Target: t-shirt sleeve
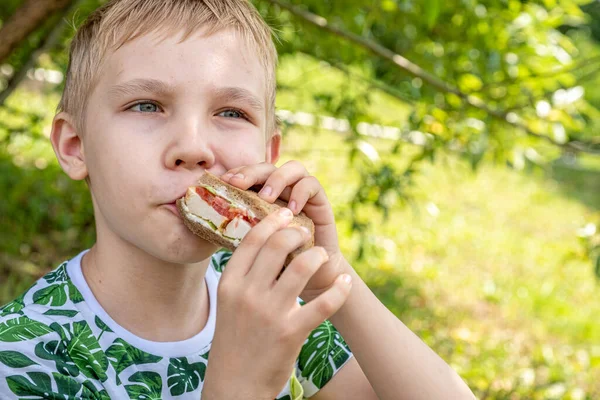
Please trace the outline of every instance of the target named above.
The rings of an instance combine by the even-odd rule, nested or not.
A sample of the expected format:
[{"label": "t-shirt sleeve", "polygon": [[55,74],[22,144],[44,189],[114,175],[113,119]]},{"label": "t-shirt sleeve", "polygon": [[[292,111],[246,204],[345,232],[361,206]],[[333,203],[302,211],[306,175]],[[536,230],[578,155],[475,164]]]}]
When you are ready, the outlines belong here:
[{"label": "t-shirt sleeve", "polygon": [[[352,352],[340,334],[331,323],[330,321],[326,320],[310,333],[303,346],[297,360],[297,374],[298,380],[303,388],[305,398],[311,397],[327,384],[332,378],[353,356]],[[300,305],[305,303],[299,299]]]},{"label": "t-shirt sleeve", "polygon": [[0,308],[0,398],[4,400],[25,398],[38,399],[63,399],[104,400],[109,398],[105,392],[96,389],[94,385],[87,382],[68,353],[65,343],[54,329],[44,323],[31,318],[21,313],[7,313],[5,308],[3,317]]}]

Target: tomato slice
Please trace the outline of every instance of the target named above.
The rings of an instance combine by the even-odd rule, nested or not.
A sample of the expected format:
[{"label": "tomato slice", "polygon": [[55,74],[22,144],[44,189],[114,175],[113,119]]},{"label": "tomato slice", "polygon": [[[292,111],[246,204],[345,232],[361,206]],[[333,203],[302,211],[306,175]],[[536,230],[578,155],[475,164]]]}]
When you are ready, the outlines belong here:
[{"label": "tomato slice", "polygon": [[261,221],[257,218],[248,216],[247,210],[235,207],[232,206],[229,201],[212,193],[205,188],[200,186],[195,188],[197,194],[205,201],[216,211],[221,215],[225,217],[229,220],[232,220],[237,217],[240,217],[249,223],[252,227]]}]

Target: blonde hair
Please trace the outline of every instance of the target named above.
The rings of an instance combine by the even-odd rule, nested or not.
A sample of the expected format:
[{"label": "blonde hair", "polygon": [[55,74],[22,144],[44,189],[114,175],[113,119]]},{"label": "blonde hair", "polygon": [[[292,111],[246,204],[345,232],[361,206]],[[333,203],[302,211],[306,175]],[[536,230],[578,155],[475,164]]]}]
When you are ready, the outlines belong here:
[{"label": "blonde hair", "polygon": [[103,61],[109,52],[116,50],[128,42],[146,34],[156,32],[165,36],[183,32],[182,41],[201,29],[206,36],[227,28],[234,28],[249,45],[257,51],[257,56],[266,72],[266,136],[270,136],[276,128],[275,105],[276,84],[275,73],[277,62],[277,55],[271,31],[254,6],[247,0],[112,0],[93,12],[79,28],[71,44],[65,87],[57,111],[64,111],[74,116],[78,132],[83,132],[85,112],[88,98],[96,84]]}]

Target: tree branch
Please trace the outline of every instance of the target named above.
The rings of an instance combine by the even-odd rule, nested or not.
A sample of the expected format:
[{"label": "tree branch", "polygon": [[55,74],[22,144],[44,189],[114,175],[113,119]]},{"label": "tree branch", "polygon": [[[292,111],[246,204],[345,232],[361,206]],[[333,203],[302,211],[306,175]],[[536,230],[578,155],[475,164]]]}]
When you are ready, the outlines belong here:
[{"label": "tree branch", "polygon": [[398,68],[422,80],[440,91],[454,94],[462,99],[467,105],[485,112],[494,118],[500,120],[525,132],[527,135],[541,139],[559,147],[572,150],[594,154],[600,154],[600,148],[596,145],[578,141],[570,141],[563,143],[558,142],[548,136],[533,131],[526,124],[519,122],[516,116],[503,110],[492,108],[479,98],[463,92],[450,84],[442,80],[406,58],[375,42],[331,24],[324,18],[281,0],[265,0],[287,10],[304,21],[356,44],[391,62]]},{"label": "tree branch", "polygon": [[51,28],[49,33],[41,40],[36,49],[32,51],[25,63],[21,67],[10,79],[7,86],[0,94],[0,106],[2,106],[6,100],[18,86],[26,76],[28,71],[34,67],[40,55],[52,49],[60,39],[64,31],[68,24],[64,17],[65,17],[77,3],[76,1],[71,8],[63,10],[65,11],[59,16],[55,25]]},{"label": "tree branch", "polygon": [[18,45],[23,40],[31,33],[45,20],[56,11],[65,8],[71,4],[74,0],[26,0],[9,19],[7,19],[0,29],[0,63],[2,63]]}]

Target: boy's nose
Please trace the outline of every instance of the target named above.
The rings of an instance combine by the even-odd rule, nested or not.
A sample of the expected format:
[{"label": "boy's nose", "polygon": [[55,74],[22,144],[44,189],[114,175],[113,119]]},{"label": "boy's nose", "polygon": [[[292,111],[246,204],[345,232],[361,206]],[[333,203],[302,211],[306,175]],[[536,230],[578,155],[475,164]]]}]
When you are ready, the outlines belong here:
[{"label": "boy's nose", "polygon": [[199,135],[181,135],[177,142],[172,144],[172,146],[167,153],[166,160],[167,167],[172,169],[179,168],[193,169],[199,166],[205,169],[211,168],[215,161],[215,157],[213,152],[210,147],[209,143]]}]

